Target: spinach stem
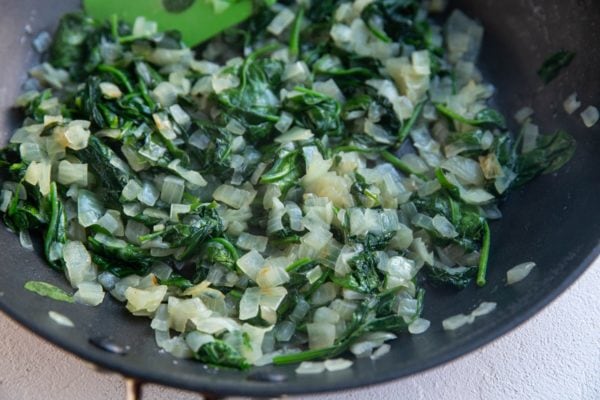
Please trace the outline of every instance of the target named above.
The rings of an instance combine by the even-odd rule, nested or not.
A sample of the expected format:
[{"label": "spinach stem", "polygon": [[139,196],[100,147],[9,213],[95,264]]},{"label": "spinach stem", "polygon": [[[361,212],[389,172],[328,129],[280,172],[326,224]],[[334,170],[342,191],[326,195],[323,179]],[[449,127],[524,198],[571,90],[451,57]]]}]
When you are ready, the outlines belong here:
[{"label": "spinach stem", "polygon": [[129,93],[133,92],[133,88],[129,80],[125,75],[125,74],[115,67],[104,64],[102,64],[97,67],[99,71],[104,72],[110,73],[124,85],[126,89]]},{"label": "spinach stem", "polygon": [[309,258],[303,258],[294,262],[285,268],[286,272],[292,272],[304,266],[313,262],[313,260]]},{"label": "spinach stem", "polygon": [[416,106],[410,118],[404,125],[401,129],[398,136],[398,141],[396,145],[399,148],[408,136],[415,123],[422,113],[425,104],[424,100]]},{"label": "spinach stem", "polygon": [[424,175],[415,171],[397,157],[390,152],[386,150],[380,153],[381,157],[386,161],[393,165],[397,169],[409,175],[414,175],[422,179],[427,179]]},{"label": "spinach stem", "polygon": [[490,229],[487,220],[483,222],[484,233],[482,246],[479,264],[477,276],[477,285],[481,287],[485,286],[486,282],[486,278],[488,263],[489,254],[490,250],[491,236]]},{"label": "spinach stem", "polygon": [[289,51],[290,55],[294,57],[299,54],[299,44],[301,27],[304,14],[304,8],[300,7],[297,13],[291,30],[289,46]]}]

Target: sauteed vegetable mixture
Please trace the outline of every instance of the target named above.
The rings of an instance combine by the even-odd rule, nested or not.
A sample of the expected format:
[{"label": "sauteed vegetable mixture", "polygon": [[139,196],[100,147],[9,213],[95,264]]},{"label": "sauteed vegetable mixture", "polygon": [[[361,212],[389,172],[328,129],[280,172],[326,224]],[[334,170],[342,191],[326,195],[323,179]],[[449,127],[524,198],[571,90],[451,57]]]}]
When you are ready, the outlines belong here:
[{"label": "sauteed vegetable mixture", "polygon": [[[183,46],[177,32],[159,32],[155,23],[139,17],[132,26],[117,20],[97,21],[79,13],[63,16],[43,64],[31,69],[25,92],[16,102],[25,118],[0,156],[2,176],[0,207],[6,225],[20,236],[23,246],[30,247],[37,236],[50,267],[64,273],[75,290],[74,301],[95,306],[109,293],[137,317],[148,318],[159,346],[175,356],[193,358],[209,364],[233,368],[329,359],[351,352],[358,357],[381,357],[389,347],[385,342],[401,334],[422,334],[430,325],[422,316],[425,285],[459,290],[471,285],[485,286],[491,242],[490,221],[502,217],[497,205],[509,192],[542,174],[556,171],[574,155],[574,140],[562,130],[541,134],[528,115],[521,115],[519,129],[512,135],[505,117],[490,104],[496,88],[484,79],[476,63],[483,35],[482,27],[459,11],[452,12],[442,26],[432,21],[438,3],[409,0],[324,0],[262,6],[253,18],[195,50]],[[348,361],[336,360],[324,365],[331,370],[349,366]],[[35,283],[30,289],[54,294],[46,285]],[[471,318],[493,310],[485,302]],[[315,372],[307,363],[298,372]],[[52,296],[71,300],[67,293]]]}]

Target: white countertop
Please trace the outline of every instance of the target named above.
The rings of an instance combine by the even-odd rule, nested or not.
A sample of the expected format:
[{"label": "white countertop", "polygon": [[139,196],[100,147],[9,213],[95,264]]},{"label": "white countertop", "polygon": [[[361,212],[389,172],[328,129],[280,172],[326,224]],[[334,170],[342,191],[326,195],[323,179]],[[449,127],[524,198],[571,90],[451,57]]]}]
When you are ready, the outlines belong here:
[{"label": "white countertop", "polygon": [[[567,292],[533,318],[512,332],[487,346],[455,361],[414,376],[383,385],[345,392],[303,397],[312,400],[387,400],[395,399],[418,400],[470,399],[501,400],[521,399],[536,400],[599,400],[600,394],[600,258]],[[96,372],[85,363],[40,339],[0,314],[0,400],[84,400],[124,399],[124,385],[122,379],[115,375]],[[199,395],[149,384],[144,391],[144,400],[199,400]]]}]

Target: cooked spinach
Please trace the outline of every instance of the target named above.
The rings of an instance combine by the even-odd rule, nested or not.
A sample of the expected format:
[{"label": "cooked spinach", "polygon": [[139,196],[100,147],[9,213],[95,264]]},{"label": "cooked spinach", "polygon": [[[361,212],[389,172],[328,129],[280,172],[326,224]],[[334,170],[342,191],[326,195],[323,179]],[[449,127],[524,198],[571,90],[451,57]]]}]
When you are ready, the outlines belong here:
[{"label": "cooked spinach", "polygon": [[195,358],[204,363],[217,366],[221,366],[244,370],[250,368],[250,364],[246,360],[239,351],[221,340],[215,340],[215,341],[202,345],[201,347],[195,355]]},{"label": "cooked spinach", "polygon": [[270,169],[261,176],[260,182],[266,184],[274,184],[279,187],[283,196],[294,186],[298,184],[299,180],[304,174],[303,158],[299,150],[295,150],[283,155],[278,155],[278,158],[274,162]]},{"label": "cooked spinach", "polygon": [[340,137],[343,133],[343,124],[341,120],[341,107],[338,101],[332,98],[310,89],[302,87],[295,87],[294,91],[298,93],[284,100],[283,109],[294,115],[297,123],[302,126],[311,130],[317,136],[327,135],[334,137]]},{"label": "cooked spinach", "polygon": [[[340,286],[360,293],[373,294],[381,289],[383,279],[381,273],[377,268],[378,258],[373,251],[365,251],[360,254],[352,258],[348,263],[352,271],[343,277],[332,276],[333,281]],[[374,248],[377,248],[379,243],[375,243]]]},{"label": "cooked spinach", "polygon": [[67,69],[76,76],[80,76],[83,72],[90,72],[90,53],[93,49],[89,39],[98,34],[98,24],[96,21],[82,13],[71,13],[63,16],[60,21],[49,50],[49,60],[54,66]]},{"label": "cooked spinach", "polygon": [[575,57],[575,53],[570,51],[562,50],[547,58],[543,63],[537,73],[540,78],[542,79],[545,84],[548,84],[558,76],[562,70],[569,66]]},{"label": "cooked spinach", "polygon": [[419,8],[419,2],[412,0],[376,0],[365,7],[360,15],[371,32],[371,33],[384,42],[389,42],[396,41],[402,38],[413,30],[416,14]]},{"label": "cooked spinach", "polygon": [[515,170],[517,177],[514,183],[516,187],[528,182],[540,175],[555,172],[564,166],[573,156],[576,149],[576,145],[573,137],[561,130],[551,135],[540,135],[537,140],[536,147],[531,151],[520,155],[516,157],[515,166]]},{"label": "cooked spinach", "polygon": [[445,287],[459,289],[464,289],[471,283],[476,276],[477,272],[477,268],[472,267],[466,268],[453,268],[444,268],[426,265],[425,274],[428,283],[435,287]]}]

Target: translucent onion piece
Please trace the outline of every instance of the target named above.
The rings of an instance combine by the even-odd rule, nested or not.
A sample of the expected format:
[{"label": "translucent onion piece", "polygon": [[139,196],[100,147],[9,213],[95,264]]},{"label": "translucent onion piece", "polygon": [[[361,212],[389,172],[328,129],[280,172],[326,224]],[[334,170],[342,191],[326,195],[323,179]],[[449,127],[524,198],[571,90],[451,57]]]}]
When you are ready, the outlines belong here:
[{"label": "translucent onion piece", "polygon": [[408,328],[408,330],[411,334],[415,335],[423,333],[430,327],[430,321],[422,318],[418,318],[410,324]]},{"label": "translucent onion piece", "polygon": [[370,357],[372,360],[376,360],[382,357],[386,354],[390,352],[391,346],[388,344],[384,344],[379,347],[372,353]]},{"label": "translucent onion piece", "polygon": [[507,271],[507,283],[510,285],[519,282],[527,277],[531,271],[536,265],[534,262],[527,262],[518,265],[514,267]]},{"label": "translucent onion piece", "polygon": [[95,282],[83,282],[78,285],[78,290],[73,297],[76,302],[87,305],[96,306],[103,302],[104,296],[104,291],[101,285]]},{"label": "translucent onion piece", "polygon": [[71,328],[75,326],[71,319],[60,313],[51,310],[48,313],[49,316],[53,321],[62,326],[69,327]]},{"label": "translucent onion piece", "polygon": [[134,314],[141,312],[146,312],[150,313],[155,311],[159,307],[167,292],[168,287],[165,285],[160,285],[156,286],[153,286],[146,289],[139,289],[131,287],[125,291],[125,296],[127,300],[127,309]]},{"label": "translucent onion piece", "polygon": [[598,109],[596,107],[592,106],[588,106],[581,114],[581,116],[582,120],[587,128],[590,128],[597,124],[597,123],[600,119],[600,113]]},{"label": "translucent onion piece", "polygon": [[478,307],[471,312],[471,316],[476,317],[478,317],[486,315],[490,313],[496,309],[497,305],[497,303],[493,302],[482,302]]},{"label": "translucent onion piece", "polygon": [[259,310],[260,292],[260,288],[253,287],[253,288],[246,289],[240,301],[239,308],[239,320],[247,320],[253,318],[257,315]]},{"label": "translucent onion piece", "polygon": [[324,348],[332,346],[335,340],[335,325],[328,323],[318,322],[320,323],[312,323],[306,324],[306,326],[309,338],[309,349],[315,349]]},{"label": "translucent onion piece", "polygon": [[310,362],[304,361],[306,362],[302,362],[296,369],[295,372],[298,374],[319,374],[325,371],[325,366],[324,362]]},{"label": "translucent onion piece", "polygon": [[442,325],[445,330],[450,331],[458,329],[467,324],[471,323],[473,319],[472,317],[463,314],[460,314],[447,318],[442,321]]},{"label": "translucent onion piece", "polygon": [[338,371],[350,368],[353,364],[353,362],[349,360],[341,358],[337,358],[339,359],[329,359],[324,361],[324,365],[326,370],[329,371]]}]

